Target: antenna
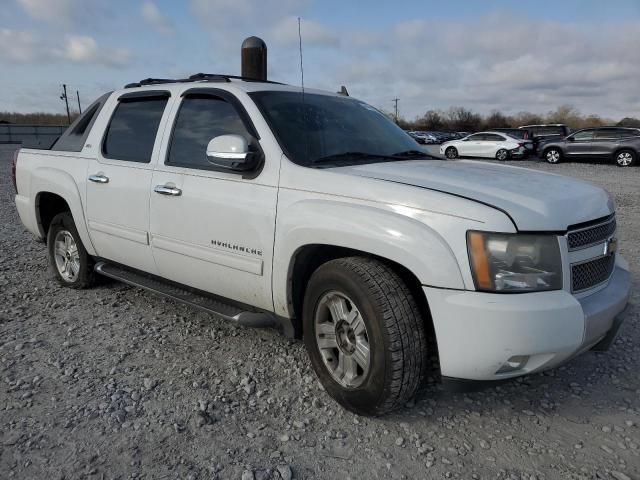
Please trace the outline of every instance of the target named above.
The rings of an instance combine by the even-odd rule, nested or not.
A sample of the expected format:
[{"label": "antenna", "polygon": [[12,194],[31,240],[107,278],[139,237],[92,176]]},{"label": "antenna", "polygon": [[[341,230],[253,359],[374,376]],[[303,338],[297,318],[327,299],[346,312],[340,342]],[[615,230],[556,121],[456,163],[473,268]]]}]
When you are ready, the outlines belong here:
[{"label": "antenna", "polygon": [[[299,45],[300,63],[301,77],[302,99],[302,115],[303,127],[307,127],[306,126],[306,118],[307,114],[305,100],[304,78],[303,61],[302,45],[301,28],[301,20],[298,16],[298,25]],[[305,139],[307,155],[307,160],[309,159],[310,153],[309,135],[308,130],[304,128],[305,134]]]},{"label": "antenna", "polygon": [[302,47],[301,28],[301,20],[299,16],[298,19],[298,23],[299,45],[300,62],[301,78],[301,83],[303,99],[303,104],[304,102],[304,80],[303,59]]}]

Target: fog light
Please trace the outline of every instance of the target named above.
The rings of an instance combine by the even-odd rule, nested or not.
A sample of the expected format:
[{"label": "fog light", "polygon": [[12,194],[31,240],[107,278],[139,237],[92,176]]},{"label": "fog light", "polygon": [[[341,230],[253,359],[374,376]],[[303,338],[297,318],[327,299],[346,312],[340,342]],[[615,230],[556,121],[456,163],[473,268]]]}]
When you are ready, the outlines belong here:
[{"label": "fog light", "polygon": [[513,372],[524,368],[528,361],[530,357],[526,355],[517,355],[509,358],[500,368],[495,374],[501,374]]}]

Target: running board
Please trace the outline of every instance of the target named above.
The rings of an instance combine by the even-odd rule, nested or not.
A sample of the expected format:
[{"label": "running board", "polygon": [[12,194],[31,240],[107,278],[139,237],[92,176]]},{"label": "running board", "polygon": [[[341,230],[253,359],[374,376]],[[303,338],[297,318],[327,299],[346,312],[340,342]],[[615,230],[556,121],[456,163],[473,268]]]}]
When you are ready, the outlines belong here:
[{"label": "running board", "polygon": [[283,322],[274,314],[266,312],[259,312],[246,310],[208,295],[191,290],[159,279],[155,277],[100,260],[95,265],[94,270],[99,274],[177,301],[200,309],[242,326],[257,328],[274,328],[285,331],[284,333],[288,335],[287,329]]}]

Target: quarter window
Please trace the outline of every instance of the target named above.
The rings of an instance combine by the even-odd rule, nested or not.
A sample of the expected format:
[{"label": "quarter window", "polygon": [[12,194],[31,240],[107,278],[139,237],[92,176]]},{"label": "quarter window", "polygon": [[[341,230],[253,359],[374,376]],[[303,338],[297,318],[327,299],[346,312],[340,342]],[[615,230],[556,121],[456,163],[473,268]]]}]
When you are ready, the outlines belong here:
[{"label": "quarter window", "polygon": [[196,95],[186,97],[183,101],[177,116],[174,127],[173,134],[166,163],[171,165],[184,166],[194,168],[210,167],[206,154],[206,149],[210,140],[218,136],[228,134],[237,134],[246,138],[249,143],[252,138],[234,106],[222,98],[208,95]]},{"label": "quarter window", "polygon": [[108,158],[143,163],[150,162],[157,132],[168,98],[135,97],[130,99],[121,100],[114,112],[107,130],[103,144],[103,155]]}]

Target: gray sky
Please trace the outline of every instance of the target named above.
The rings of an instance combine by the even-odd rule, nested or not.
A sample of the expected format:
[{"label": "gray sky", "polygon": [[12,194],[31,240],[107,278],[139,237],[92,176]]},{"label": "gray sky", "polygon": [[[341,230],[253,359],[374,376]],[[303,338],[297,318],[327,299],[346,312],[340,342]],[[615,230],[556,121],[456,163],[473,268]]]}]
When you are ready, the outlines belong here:
[{"label": "gray sky", "polygon": [[410,119],[428,110],[464,106],[486,114],[495,108],[511,114],[524,110],[543,113],[567,103],[586,114],[594,113],[615,119],[640,115],[640,1],[601,2],[583,0],[512,2],[502,0],[361,2],[306,0],[130,0],[2,0],[0,11],[1,110],[62,112],[64,107],[59,98],[61,83],[67,83],[72,91],[79,89],[85,105],[103,92],[146,77],[185,76],[199,71],[239,74],[239,46],[244,37],[255,34],[265,39],[269,48],[269,74],[272,79],[298,84],[300,80],[296,17],[301,15],[306,85],[333,90],[345,84],[352,95],[391,111],[393,97],[400,97],[400,113]]}]

